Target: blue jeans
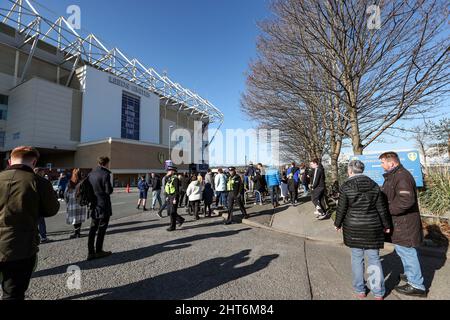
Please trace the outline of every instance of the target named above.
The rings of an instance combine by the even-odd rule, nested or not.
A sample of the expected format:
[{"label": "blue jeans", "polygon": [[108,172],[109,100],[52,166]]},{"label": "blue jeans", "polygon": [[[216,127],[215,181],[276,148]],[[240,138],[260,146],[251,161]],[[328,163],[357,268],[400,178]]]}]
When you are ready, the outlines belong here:
[{"label": "blue jeans", "polygon": [[395,250],[399,256],[402,262],[404,269],[404,273],[408,279],[408,283],[413,287],[420,290],[426,290],[424,284],[424,280],[422,274],[420,263],[418,257],[417,251],[415,248],[411,248],[395,245]]},{"label": "blue jeans", "polygon": [[47,235],[45,219],[44,217],[39,217],[39,221],[38,228],[41,240],[47,239]]},{"label": "blue jeans", "polygon": [[152,208],[154,209],[156,205],[156,201],[158,201],[161,209],[162,205],[161,194],[161,190],[155,190],[157,191],[152,191]]},{"label": "blue jeans", "polygon": [[307,184],[303,184],[304,194],[307,194],[309,192],[309,188]]},{"label": "blue jeans", "polygon": [[368,282],[371,290],[375,297],[384,297],[386,292],[385,289],[385,282],[384,275],[379,255],[379,250],[367,250],[352,248],[352,275],[353,287],[356,293],[366,293],[366,287],[364,278],[365,268],[365,261],[364,257],[366,252],[368,257],[368,261],[369,265],[368,270],[368,276],[369,274]]},{"label": "blue jeans", "polygon": [[227,192],[225,191],[216,191],[216,206],[220,206],[227,207]]}]

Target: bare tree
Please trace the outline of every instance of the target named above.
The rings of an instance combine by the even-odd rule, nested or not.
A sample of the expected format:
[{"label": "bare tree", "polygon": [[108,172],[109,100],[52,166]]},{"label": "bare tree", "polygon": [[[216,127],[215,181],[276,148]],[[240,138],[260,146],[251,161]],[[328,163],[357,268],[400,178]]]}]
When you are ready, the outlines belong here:
[{"label": "bare tree", "polygon": [[338,1],[328,0],[279,0],[272,3],[276,20],[262,24],[263,31],[284,45],[294,57],[302,56],[315,64],[338,84],[334,90],[345,106],[350,128],[347,135],[351,139],[354,153],[359,154],[401,119],[408,119],[427,112],[431,105],[436,105],[440,97],[447,93],[450,76],[449,70],[449,40],[442,31],[446,24],[448,16],[446,0],[410,1],[406,0],[376,1],[370,3],[381,7],[381,25],[379,30],[371,30],[368,26],[368,2],[361,0]]}]

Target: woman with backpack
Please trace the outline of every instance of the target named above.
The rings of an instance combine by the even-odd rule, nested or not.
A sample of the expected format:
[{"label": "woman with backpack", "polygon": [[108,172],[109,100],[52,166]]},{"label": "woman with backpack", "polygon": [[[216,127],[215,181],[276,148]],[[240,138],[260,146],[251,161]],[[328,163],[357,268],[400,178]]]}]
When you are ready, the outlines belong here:
[{"label": "woman with backpack", "polygon": [[80,203],[81,199],[80,194],[80,187],[83,180],[83,177],[80,169],[74,169],[70,180],[65,191],[64,196],[67,205],[66,220],[67,224],[74,226],[74,234],[70,235],[70,239],[81,238],[81,231],[82,223],[86,221],[87,215],[87,206],[82,206]]}]

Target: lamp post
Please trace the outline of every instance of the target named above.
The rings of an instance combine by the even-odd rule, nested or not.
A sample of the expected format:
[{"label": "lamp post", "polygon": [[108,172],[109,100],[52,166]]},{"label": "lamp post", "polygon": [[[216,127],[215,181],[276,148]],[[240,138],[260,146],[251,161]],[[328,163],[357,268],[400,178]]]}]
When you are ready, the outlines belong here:
[{"label": "lamp post", "polygon": [[169,159],[167,160],[171,160],[171,131],[174,127],[172,124],[169,128],[169,156],[168,154]]}]

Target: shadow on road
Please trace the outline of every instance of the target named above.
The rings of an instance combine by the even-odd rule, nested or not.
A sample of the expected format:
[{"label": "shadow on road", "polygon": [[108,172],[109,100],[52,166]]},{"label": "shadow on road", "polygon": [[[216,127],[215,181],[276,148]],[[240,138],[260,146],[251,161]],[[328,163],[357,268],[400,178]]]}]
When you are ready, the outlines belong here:
[{"label": "shadow on road", "polygon": [[276,254],[259,257],[253,264],[240,267],[236,267],[250,260],[249,254],[252,250],[244,250],[236,254],[226,257],[215,258],[185,269],[174,271],[141,281],[114,288],[97,290],[73,296],[66,299],[75,299],[86,298],[96,295],[101,297],[95,297],[96,300],[182,300],[193,298],[203,293],[227,283],[260,271],[264,269],[275,259],[280,256]]},{"label": "shadow on road", "polygon": [[215,238],[222,238],[232,236],[240,233],[241,232],[251,230],[251,228],[246,228],[244,229],[205,234],[201,234],[169,241],[164,243],[122,252],[115,253],[109,257],[101,260],[85,261],[87,260],[72,263],[48,269],[38,271],[33,274],[33,278],[36,278],[66,273],[69,266],[76,265],[82,270],[87,270],[98,269],[111,266],[123,264],[148,258],[149,257],[154,256],[163,252],[177,250],[187,248],[192,246],[192,242]]},{"label": "shadow on road", "polygon": [[[448,238],[445,246],[436,251],[435,256],[426,256],[419,253],[421,252],[420,247],[418,250],[421,267],[424,280],[424,284],[427,290],[430,290],[433,283],[436,271],[445,266],[447,258],[447,251],[449,243],[448,244]],[[395,251],[394,252],[383,257],[382,258],[382,264],[385,277],[389,277],[386,281],[386,293],[388,296],[400,282],[399,275],[404,272],[403,265],[400,258]],[[440,232],[440,230],[433,230],[435,229],[427,231]]]}]

